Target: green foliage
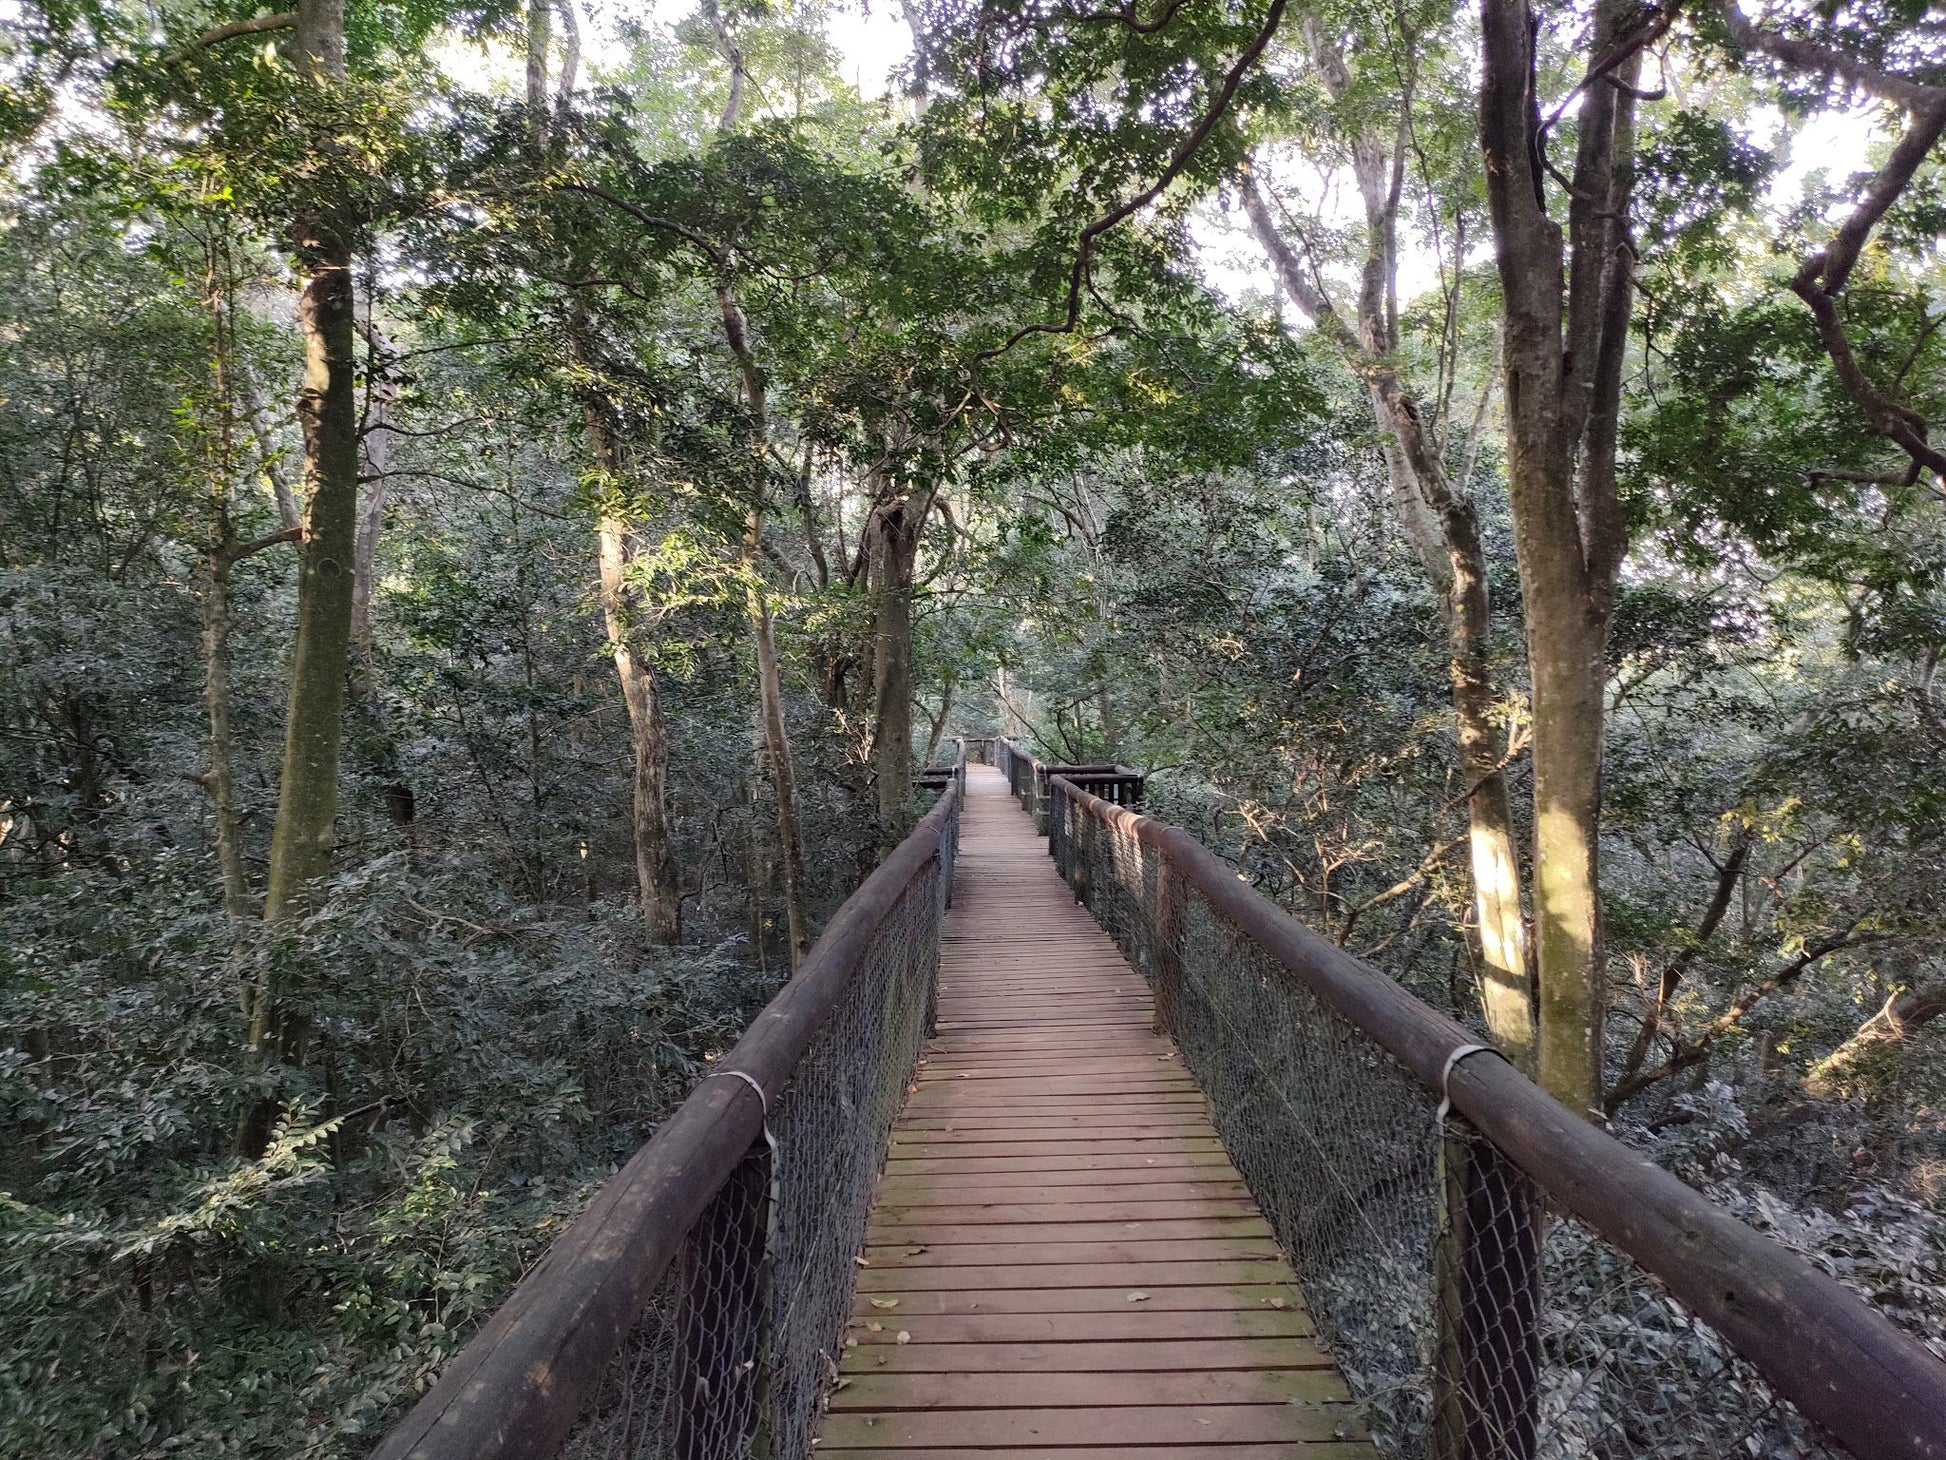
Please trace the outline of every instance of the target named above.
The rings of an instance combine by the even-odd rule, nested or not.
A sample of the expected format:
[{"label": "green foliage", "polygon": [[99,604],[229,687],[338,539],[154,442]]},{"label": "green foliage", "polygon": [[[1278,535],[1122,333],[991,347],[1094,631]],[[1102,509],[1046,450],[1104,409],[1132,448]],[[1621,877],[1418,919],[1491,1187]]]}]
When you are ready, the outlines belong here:
[{"label": "green foliage", "polygon": [[[0,957],[0,1019],[20,1036],[0,1062],[0,1322],[8,1336],[0,1366],[0,1448],[73,1453],[362,1454],[386,1415],[418,1389],[716,1053],[733,1041],[769,989],[720,951],[686,950],[644,961],[634,920],[615,911],[593,921],[537,916],[475,879],[427,876],[384,858],[337,882],[323,908],[286,940],[232,950],[201,859],[178,852],[116,877],[71,875],[11,889],[9,946]],[[235,1056],[244,1030],[236,999],[242,969],[262,957],[313,991],[318,1085],[291,1101],[264,1156],[250,1162],[225,1155],[231,1129],[255,1082]]]}]

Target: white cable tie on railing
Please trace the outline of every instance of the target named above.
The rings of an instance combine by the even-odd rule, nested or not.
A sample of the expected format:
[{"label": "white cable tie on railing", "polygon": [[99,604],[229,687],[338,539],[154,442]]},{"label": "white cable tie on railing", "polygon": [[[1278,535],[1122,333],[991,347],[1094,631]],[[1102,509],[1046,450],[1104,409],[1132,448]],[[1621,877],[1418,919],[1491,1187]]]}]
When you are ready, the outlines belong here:
[{"label": "white cable tie on railing", "polygon": [[708,1078],[725,1077],[739,1079],[757,1093],[763,1109],[762,1135],[770,1157],[769,1191],[770,1197],[767,1231],[774,1237],[780,1207],[781,1175],[780,1149],[771,1129],[769,1121],[770,1097],[759,1082],[747,1072],[734,1069],[715,1070]]},{"label": "white cable tie on railing", "polygon": [[1448,1054],[1442,1069],[1439,1082],[1442,1098],[1435,1117],[1435,1126],[1443,1132],[1451,1110],[1450,1079],[1454,1070],[1461,1061],[1477,1053],[1489,1053],[1505,1059],[1504,1054],[1493,1046],[1472,1043],[1458,1046]]}]

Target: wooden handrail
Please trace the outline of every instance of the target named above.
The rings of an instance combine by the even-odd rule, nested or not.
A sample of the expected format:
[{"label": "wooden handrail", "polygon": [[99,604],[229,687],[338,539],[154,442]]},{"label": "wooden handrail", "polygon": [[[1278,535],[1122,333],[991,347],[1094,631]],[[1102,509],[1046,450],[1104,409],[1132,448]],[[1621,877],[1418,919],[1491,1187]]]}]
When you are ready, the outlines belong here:
[{"label": "wooden handrail", "polygon": [[765,1100],[781,1096],[797,1063],[847,993],[874,934],[916,877],[937,858],[962,792],[957,778],[907,837],[842,905],[792,981],[759,1013],[743,1037],[557,1241],[374,1454],[373,1460],[532,1460],[555,1452],[696,1220],[762,1135]]},{"label": "wooden handrail", "polygon": [[1860,1460],[1946,1460],[1946,1364],[1836,1280],[1718,1207],[1694,1189],[1548,1095],[1503,1059],[1453,1056],[1478,1042],[1471,1032],[1427,1006],[1381,972],[1333,945],[1264,897],[1190,833],[1102,800],[1067,777],[1051,781],[1078,811],[1155,850],[1225,923],[1244,935],[1307,991],[1408,1070],[1428,1092],[1446,1097],[1485,1139],[1515,1163],[1552,1201],[1635,1261],[1721,1336],[1809,1419],[1835,1436]]}]

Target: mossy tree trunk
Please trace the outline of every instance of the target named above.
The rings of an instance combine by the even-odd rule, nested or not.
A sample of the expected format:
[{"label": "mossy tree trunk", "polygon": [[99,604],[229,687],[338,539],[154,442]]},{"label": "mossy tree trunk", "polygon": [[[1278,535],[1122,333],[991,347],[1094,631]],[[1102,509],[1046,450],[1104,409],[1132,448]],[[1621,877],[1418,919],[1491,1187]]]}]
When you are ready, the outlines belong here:
[{"label": "mossy tree trunk", "polygon": [[1607,640],[1617,573],[1627,541],[1616,488],[1616,451],[1623,364],[1632,302],[1634,248],[1629,233],[1635,108],[1643,47],[1655,38],[1659,21],[1618,0],[1598,0],[1589,50],[1589,79],[1582,91],[1566,236],[1547,206],[1534,15],[1527,0],[1483,0],[1482,142],[1502,299],[1508,478],[1525,613],[1533,715],[1535,960],[1539,986],[1538,1073],[1543,1086],[1577,1111],[1600,1112],[1605,998],[1599,872]]}]

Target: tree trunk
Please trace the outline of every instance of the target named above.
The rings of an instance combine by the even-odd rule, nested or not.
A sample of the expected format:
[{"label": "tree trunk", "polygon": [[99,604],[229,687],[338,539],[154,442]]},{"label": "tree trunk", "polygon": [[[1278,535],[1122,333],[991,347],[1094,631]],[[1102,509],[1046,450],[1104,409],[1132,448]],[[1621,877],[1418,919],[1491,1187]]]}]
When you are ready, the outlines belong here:
[{"label": "tree trunk", "polygon": [[[241,925],[254,917],[242,854],[235,794],[234,741],[231,725],[230,637],[233,623],[232,570],[236,557],[231,511],[235,476],[236,378],[239,366],[234,335],[234,297],[227,245],[210,244],[206,257],[211,317],[213,380],[220,418],[211,476],[214,540],[198,569],[203,622],[204,696],[210,727],[209,766],[200,780],[214,807],[217,859],[223,886],[226,913],[233,924]],[[247,984],[240,992],[245,1001],[250,994]]]},{"label": "tree trunk", "polygon": [[571,102],[577,85],[580,56],[580,35],[574,0],[557,0],[556,11],[562,26],[562,56],[556,88],[557,105],[565,109]]},{"label": "tree trunk", "polygon": [[551,38],[551,22],[552,16],[550,0],[529,0],[525,24],[525,97],[528,108],[538,117],[546,109],[548,102],[548,78],[547,61]]},{"label": "tree trunk", "polygon": [[[1536,953],[1539,978],[1538,1073],[1543,1086],[1574,1110],[1599,1110],[1605,1000],[1601,979],[1604,964],[1599,893],[1599,835],[1604,711],[1606,618],[1593,619],[1581,593],[1548,592],[1526,587],[1528,653],[1532,680]],[[1541,557],[1546,548],[1529,540],[1527,557]]]},{"label": "tree trunk", "polygon": [[247,361],[239,353],[231,361],[231,381],[243,406],[261,457],[262,469],[271,486],[281,526],[285,529],[300,528],[303,520],[303,512],[277,449],[272,422],[259,394]]},{"label": "tree trunk", "polygon": [[231,561],[223,541],[206,556],[203,567],[203,638],[205,678],[205,701],[210,727],[209,767],[202,781],[214,807],[218,864],[222,879],[226,914],[234,923],[244,923],[257,915],[251,900],[241,849],[234,777],[234,742],[230,720]]},{"label": "tree trunk", "polygon": [[929,766],[933,764],[951,716],[955,700],[956,682],[949,674],[942,685],[940,706],[937,714],[932,716],[925,751],[922,759],[924,764]]},{"label": "tree trunk", "polygon": [[761,531],[761,513],[753,506],[747,515],[745,565],[748,574],[747,605],[755,646],[767,765],[778,802],[777,815],[792,969],[797,968],[811,947],[809,923],[804,904],[805,865],[797,794],[783,700],[780,670],[767,594],[761,579],[757,547]]},{"label": "tree trunk", "polygon": [[804,906],[805,866],[799,808],[772,618],[762,570],[762,536],[768,448],[767,393],[740,303],[726,282],[718,286],[717,295],[727,343],[737,365],[750,420],[752,457],[743,546],[747,613],[752,627],[769,772],[778,801],[777,816],[792,967],[795,971],[810,948],[809,920]]},{"label": "tree trunk", "polygon": [[[319,208],[296,220],[294,236],[303,285],[297,312],[305,346],[305,376],[297,407],[304,448],[302,471],[306,517],[280,797],[271,847],[264,917],[271,925],[287,920],[301,908],[308,886],[330,870],[339,793],[339,756],[350,644],[359,466],[354,303],[350,240],[327,211]],[[296,43],[300,69],[310,80],[329,85],[345,77],[343,14],[339,0],[302,0]],[[267,997],[253,1013],[252,1043],[261,1043],[272,1021]]]},{"label": "tree trunk", "polygon": [[680,942],[680,896],[674,863],[667,791],[668,728],[655,675],[633,651],[626,610],[626,525],[611,511],[604,510],[598,524],[601,598],[606,631],[629,720],[633,752],[632,825],[638,891],[651,941],[663,946]]},{"label": "tree trunk", "polygon": [[385,512],[390,438],[390,413],[399,391],[392,369],[394,353],[390,340],[372,323],[368,304],[358,325],[370,348],[365,418],[361,441],[363,489],[354,553],[351,640],[361,696],[376,712],[378,687],[371,608],[375,584],[376,552]]},{"label": "tree trunk", "polygon": [[1889,997],[1877,1013],[1808,1072],[1804,1085],[1809,1094],[1828,1099],[1852,1092],[1861,1084],[1876,1092],[1895,1084],[1893,1058],[1907,1047],[1907,1042],[1925,1025],[1946,1014],[1946,980],[1904,990]]},{"label": "tree trunk", "polygon": [[877,786],[881,850],[890,850],[904,835],[912,801],[912,595],[923,504],[912,498],[902,496],[875,508],[871,520],[874,621],[874,724],[872,756]]},{"label": "tree trunk", "polygon": [[[620,487],[620,450],[601,395],[592,385],[584,385],[579,393],[598,478],[597,523],[600,595],[605,630],[629,722],[633,756],[632,828],[637,888],[649,937],[660,946],[680,941],[680,892],[674,857],[667,775],[669,731],[654,670],[638,653],[629,608],[627,577],[629,526],[624,515]],[[585,322],[578,313],[569,316],[570,353],[585,380],[594,379]]]},{"label": "tree trunk", "polygon": [[1618,0],[1599,0],[1590,51],[1602,71],[1583,91],[1566,260],[1561,232],[1546,204],[1533,16],[1526,0],[1483,0],[1482,140],[1503,305],[1508,474],[1532,679],[1536,963],[1539,982],[1539,1079],[1548,1090],[1577,1111],[1600,1112],[1605,995],[1599,884],[1599,848],[1606,642],[1616,574],[1626,543],[1614,481],[1622,361],[1632,300],[1632,248],[1628,235],[1634,104],[1644,30],[1629,36],[1632,17]]},{"label": "tree trunk", "polygon": [[[284,754],[262,917],[271,928],[289,922],[304,910],[313,884],[331,870],[339,789],[339,763],[350,649],[359,467],[352,242],[328,207],[314,206],[296,216],[292,232],[302,286],[297,314],[305,348],[305,374],[297,405],[303,449],[302,476],[305,517]],[[332,88],[346,79],[342,0],[300,0],[295,48],[298,73],[312,85]],[[290,1006],[287,991],[268,975],[246,994],[250,1048],[261,1056],[273,1049],[287,1060],[301,1055],[306,1021]],[[271,1134],[276,1102],[266,1096],[251,1103],[240,1117],[235,1143],[240,1155],[260,1156]],[[319,147],[319,161],[330,168],[332,145]]]},{"label": "tree trunk", "polygon": [[[1355,334],[1280,234],[1254,181],[1246,178],[1241,190],[1246,212],[1290,297],[1322,330],[1365,384],[1381,431],[1394,504],[1405,536],[1439,598],[1448,635],[1450,688],[1469,825],[1469,857],[1484,976],[1480,990],[1484,1016],[1498,1046],[1522,1069],[1534,1069],[1533,995],[1505,769],[1506,735],[1493,714],[1498,700],[1491,665],[1492,620],[1486,557],[1474,504],[1446,475],[1443,462],[1428,440],[1418,403],[1390,361],[1397,339],[1390,306],[1397,206],[1381,148],[1368,132],[1356,156],[1360,187],[1367,204],[1368,249]],[[1342,60],[1313,39],[1324,73],[1339,93],[1350,85]]]}]

